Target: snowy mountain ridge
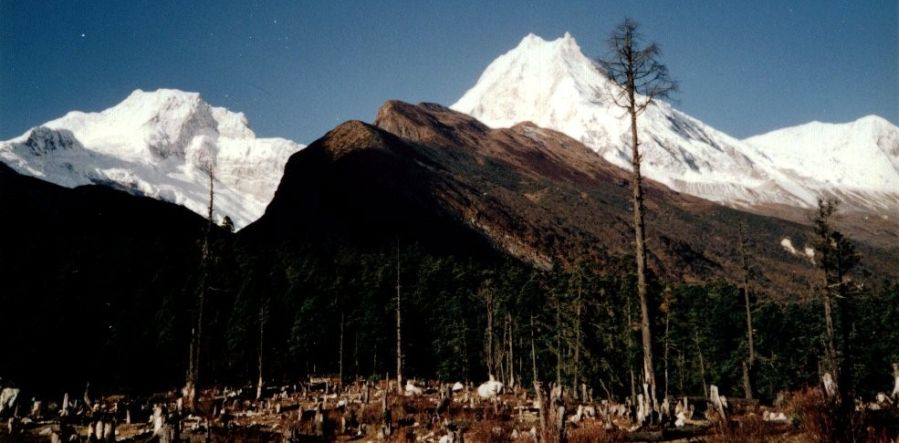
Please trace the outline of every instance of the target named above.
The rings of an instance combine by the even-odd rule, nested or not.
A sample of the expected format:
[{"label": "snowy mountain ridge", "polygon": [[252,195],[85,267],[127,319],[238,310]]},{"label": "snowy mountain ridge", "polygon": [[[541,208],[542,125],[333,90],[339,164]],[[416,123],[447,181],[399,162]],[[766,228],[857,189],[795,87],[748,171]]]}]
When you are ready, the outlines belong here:
[{"label": "snowy mountain ridge", "polygon": [[215,214],[218,221],[228,215],[239,229],[261,216],[276,190],[288,157],[305,146],[280,138],[256,138],[244,114],[208,105],[199,94],[170,89],[148,92],[136,90],[120,103],[101,112],[88,113],[75,111],[30,130],[19,137],[0,143],[0,160],[18,172],[67,187],[91,184],[102,184],[182,205],[202,215],[206,215],[208,200],[208,169],[214,164],[215,186]]},{"label": "snowy mountain ridge", "polygon": [[883,118],[875,115],[870,115],[848,123],[823,123],[817,121],[773,131],[745,139],[746,143],[763,151],[778,164],[785,165],[783,169],[797,180],[814,189],[840,188],[865,192],[899,193],[899,129]]},{"label": "snowy mountain ridge", "polygon": [[[866,118],[849,125],[852,133],[834,141],[827,156],[817,156],[814,169],[808,166],[809,151],[820,135],[816,125],[782,133],[778,132],[742,141],[723,133],[680,111],[663,101],[658,101],[639,116],[639,127],[643,174],[678,191],[738,207],[778,204],[812,208],[820,194],[837,194],[856,208],[899,211],[899,159],[896,127],[879,117]],[[492,127],[507,127],[526,121],[562,132],[579,140],[614,164],[630,170],[629,117],[611,101],[617,87],[603,73],[597,63],[584,55],[574,38],[567,33],[559,39],[547,41],[533,34],[524,37],[517,47],[500,56],[488,66],[479,79],[451,108],[471,115]],[[866,145],[857,147],[857,142],[872,138],[869,129],[877,126],[880,151]],[[807,143],[801,148],[784,146],[793,142],[792,137]],[[825,158],[842,163],[839,168],[828,167]],[[842,146],[839,140],[852,143]]]}]

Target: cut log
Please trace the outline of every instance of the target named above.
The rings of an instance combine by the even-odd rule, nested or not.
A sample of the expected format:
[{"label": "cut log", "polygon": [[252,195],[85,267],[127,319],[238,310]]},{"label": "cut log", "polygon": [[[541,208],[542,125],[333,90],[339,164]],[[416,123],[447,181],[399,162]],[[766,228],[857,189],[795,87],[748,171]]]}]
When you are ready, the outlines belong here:
[{"label": "cut log", "polygon": [[710,428],[707,426],[684,426],[686,427],[675,429],[649,430],[644,430],[627,433],[623,435],[623,441],[648,442],[666,441],[679,440],[686,440],[691,441],[696,438],[708,434]]}]

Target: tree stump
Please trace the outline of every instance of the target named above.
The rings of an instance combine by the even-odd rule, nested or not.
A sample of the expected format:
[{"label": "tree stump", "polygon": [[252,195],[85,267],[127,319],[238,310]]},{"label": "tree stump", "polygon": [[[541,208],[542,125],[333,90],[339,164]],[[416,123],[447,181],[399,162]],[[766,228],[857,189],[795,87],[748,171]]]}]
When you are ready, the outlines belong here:
[{"label": "tree stump", "polygon": [[567,440],[567,436],[565,426],[565,407],[560,405],[555,411],[556,415],[554,419],[554,423],[556,436],[559,443],[565,443]]},{"label": "tree stump", "polygon": [[725,411],[723,402],[719,394],[718,387],[715,385],[710,385],[710,399],[712,404],[724,423],[728,422],[727,421],[727,417]]},{"label": "tree stump", "polygon": [[541,383],[535,380],[533,383],[534,385],[536,399],[535,402],[535,406],[537,407],[540,426],[541,435],[546,435],[547,428],[546,423],[546,405],[544,399],[544,395]]},{"label": "tree stump", "polygon": [[893,368],[894,382],[894,387],[891,396],[898,400],[899,400],[899,363],[892,363]]}]

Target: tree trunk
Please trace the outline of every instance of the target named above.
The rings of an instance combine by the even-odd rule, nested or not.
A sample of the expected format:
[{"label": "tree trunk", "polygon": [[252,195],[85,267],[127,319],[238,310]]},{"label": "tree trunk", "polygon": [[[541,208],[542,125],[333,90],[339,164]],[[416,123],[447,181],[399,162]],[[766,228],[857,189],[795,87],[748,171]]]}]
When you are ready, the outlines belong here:
[{"label": "tree trunk", "polygon": [[539,405],[538,412],[541,435],[541,442],[547,434],[546,417],[547,405],[545,396],[540,382],[535,379],[533,383],[535,391],[536,400]]},{"label": "tree trunk", "polygon": [[487,287],[485,294],[485,298],[487,310],[487,324],[485,334],[486,346],[485,346],[488,374],[489,377],[495,377],[495,366],[493,342],[493,331],[494,307],[493,292]]},{"label": "tree trunk", "polygon": [[[626,315],[626,321],[627,325],[626,330],[626,346],[629,354],[633,353],[634,346],[632,332],[633,321],[630,302],[629,301],[625,303]],[[632,403],[637,402],[636,379],[633,362],[629,357],[628,360],[628,367],[630,386],[630,398]]]},{"label": "tree trunk", "polygon": [[700,374],[703,388],[703,394],[708,395],[709,393],[706,381],[705,372],[705,367],[704,360],[699,340],[698,333],[694,331],[694,340],[698,354]]},{"label": "tree trunk", "polygon": [[561,331],[562,327],[561,322],[561,301],[556,297],[556,344],[555,348],[556,354],[556,373],[555,386],[561,385],[562,355],[562,346]]},{"label": "tree trunk", "polygon": [[743,288],[747,334],[747,338],[748,354],[746,362],[743,363],[743,381],[744,395],[746,399],[753,399],[750,373],[755,360],[754,339],[751,303],[749,290],[750,268],[746,246],[746,239],[743,224],[739,224],[739,243],[743,274]]},{"label": "tree trunk", "polygon": [[488,288],[484,294],[484,301],[487,305],[487,327],[484,331],[484,339],[488,341],[484,350],[487,354],[487,375],[492,378],[495,374],[495,371],[493,357],[493,294]]},{"label": "tree trunk", "polygon": [[663,351],[664,379],[664,398],[669,397],[669,365],[670,343],[670,308],[665,314],[665,324],[664,347]]},{"label": "tree trunk", "polygon": [[342,307],[341,308],[339,324],[339,346],[338,352],[339,382],[339,386],[342,388],[344,380],[344,340],[345,318],[344,313]]},{"label": "tree trunk", "polygon": [[511,313],[507,313],[506,320],[507,318],[508,340],[508,358],[509,380],[508,386],[510,389],[514,387],[515,383],[514,370],[513,340],[513,335],[512,320]]},{"label": "tree trunk", "polygon": [[530,317],[530,332],[531,336],[530,338],[531,346],[532,368],[532,382],[536,383],[538,379],[536,359],[535,338],[534,316],[533,313]]},{"label": "tree trunk", "polygon": [[258,379],[256,396],[256,400],[259,400],[262,396],[264,380],[263,373],[263,363],[264,341],[265,308],[263,303],[260,303],[259,320],[259,338],[258,361]]},{"label": "tree trunk", "polygon": [[635,236],[635,246],[637,269],[637,285],[641,314],[641,336],[642,340],[644,381],[649,385],[650,404],[657,409],[656,390],[656,385],[654,373],[652,347],[648,301],[646,273],[646,252],[644,224],[642,178],[640,170],[641,156],[640,158],[637,128],[637,111],[635,105],[634,88],[632,83],[628,88],[630,103],[632,150],[632,162],[633,172],[632,189]]},{"label": "tree trunk", "polygon": [[838,370],[839,372],[839,365],[837,362],[837,354],[836,350],[832,306],[831,297],[829,291],[825,288],[823,299],[823,304],[825,319],[826,332],[825,341],[826,366],[825,370],[833,375],[835,381],[839,379]]},{"label": "tree trunk", "polygon": [[188,409],[192,411],[196,408],[196,398],[199,381],[200,351],[202,344],[202,332],[209,267],[210,249],[210,237],[214,221],[214,170],[211,164],[208,172],[209,184],[209,194],[207,220],[207,225],[201,251],[201,284],[199,294],[195,329],[193,327],[189,355],[190,359],[187,378],[183,392]]},{"label": "tree trunk", "polygon": [[894,382],[894,387],[891,396],[898,400],[899,400],[899,363],[892,363],[893,370]]},{"label": "tree trunk", "polygon": [[396,329],[397,351],[397,389],[399,395],[403,395],[403,377],[402,373],[403,367],[403,360],[401,335],[401,291],[400,268],[400,255],[399,240],[397,240],[396,282]]},{"label": "tree trunk", "polygon": [[574,392],[576,392],[579,385],[580,359],[581,337],[581,317],[582,309],[580,287],[578,289],[578,297],[575,303],[575,336],[574,353],[573,382]]}]

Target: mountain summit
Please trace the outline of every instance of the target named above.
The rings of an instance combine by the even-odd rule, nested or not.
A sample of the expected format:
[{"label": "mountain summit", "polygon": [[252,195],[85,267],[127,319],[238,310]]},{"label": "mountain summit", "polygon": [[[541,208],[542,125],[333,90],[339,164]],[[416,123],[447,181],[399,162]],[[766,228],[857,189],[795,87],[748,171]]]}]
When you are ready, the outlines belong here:
[{"label": "mountain summit", "polygon": [[[551,42],[529,33],[515,48],[499,57],[489,65],[475,85],[453,105],[452,109],[472,115],[491,127],[508,127],[527,120],[541,127],[555,129],[582,142],[615,165],[630,169],[630,148],[626,135],[631,127],[625,111],[614,104],[612,99],[616,86],[606,77],[597,63],[584,55],[574,38],[567,34]],[[859,180],[836,180],[832,174],[841,172],[823,167],[802,173],[804,155],[779,155],[771,145],[759,139],[746,142],[731,137],[674,108],[666,102],[658,101],[641,115],[639,125],[644,175],[679,191],[737,207],[757,207],[774,203],[800,207],[813,207],[819,194],[835,191],[836,186],[854,187]],[[897,173],[879,166],[874,168],[882,177],[851,193],[857,206],[867,209],[883,209],[883,195],[890,194],[894,203],[899,202],[899,187],[892,185],[899,177]],[[892,155],[886,165],[897,163],[895,141],[890,148],[885,148],[877,158],[857,158],[851,164],[877,162]],[[857,152],[857,145],[842,147],[844,153]],[[855,143],[857,139],[847,136],[845,140]],[[883,120],[880,126],[893,126]]]},{"label": "mountain summit", "polygon": [[100,184],[182,205],[202,215],[206,215],[208,199],[208,169],[211,163],[215,170],[215,207],[217,220],[229,215],[238,229],[258,218],[273,195],[288,157],[303,146],[284,138],[256,138],[244,115],[209,105],[196,93],[166,89],[150,92],[136,90],[116,106],[97,113],[71,112],[60,118],[31,129],[21,136],[0,144],[0,160],[18,172],[68,187],[90,184]]}]

